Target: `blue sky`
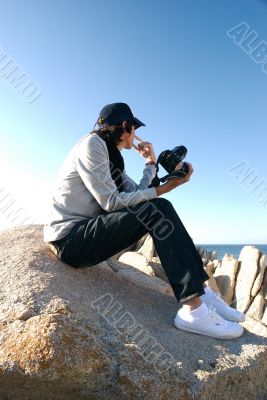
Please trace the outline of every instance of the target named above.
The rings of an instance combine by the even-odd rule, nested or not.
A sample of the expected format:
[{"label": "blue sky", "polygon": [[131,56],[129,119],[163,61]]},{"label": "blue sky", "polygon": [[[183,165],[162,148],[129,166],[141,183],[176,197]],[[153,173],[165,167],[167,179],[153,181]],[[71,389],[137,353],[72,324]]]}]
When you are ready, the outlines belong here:
[{"label": "blue sky", "polygon": [[[263,203],[267,197],[266,138],[266,125],[267,75],[253,57],[227,35],[227,31],[242,23],[249,27],[246,34],[255,30],[258,43],[267,41],[267,3],[263,0],[147,0],[53,1],[1,1],[0,46],[0,72],[1,68],[1,51],[12,59],[40,89],[40,96],[31,104],[0,74],[0,141],[1,151],[0,194],[5,190],[18,206],[23,207],[35,222],[44,222],[52,184],[58,170],[67,153],[80,137],[91,131],[101,108],[108,103],[119,101],[128,103],[136,116],[147,124],[136,132],[141,138],[152,142],[157,153],[181,144],[188,148],[187,160],[193,164],[194,172],[190,182],[164,196],[172,202],[190,234],[196,243],[235,243],[248,244],[267,243],[266,227],[267,205]],[[141,179],[144,159],[134,150],[123,150],[127,173],[137,181]],[[6,215],[3,211],[0,215],[0,229],[12,226]],[[244,177],[254,170],[254,181]],[[259,190],[252,186],[258,182]]]}]

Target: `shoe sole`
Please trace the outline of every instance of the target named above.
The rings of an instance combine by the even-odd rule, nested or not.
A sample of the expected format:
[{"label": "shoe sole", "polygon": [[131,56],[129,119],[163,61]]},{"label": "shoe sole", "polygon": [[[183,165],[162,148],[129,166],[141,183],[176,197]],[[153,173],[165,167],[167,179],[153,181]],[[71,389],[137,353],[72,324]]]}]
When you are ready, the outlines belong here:
[{"label": "shoe sole", "polygon": [[[231,322],[241,323],[245,321],[245,318],[241,319],[237,319],[239,320],[236,319],[234,320],[235,319],[230,319],[228,316],[228,318],[225,316],[223,316],[223,318]],[[223,315],[221,314],[220,314],[221,316]]]},{"label": "shoe sole", "polygon": [[203,335],[211,337],[218,339],[223,339],[221,340],[230,339],[235,339],[240,337],[243,335],[244,331],[243,326],[240,333],[236,333],[236,335],[234,336],[229,336],[229,334],[221,335],[221,334],[217,336],[216,333],[212,334],[211,334],[204,332],[201,330],[190,328],[185,325],[183,326],[184,325],[179,326],[176,321],[177,320],[174,320],[174,324],[176,328],[189,332]]}]

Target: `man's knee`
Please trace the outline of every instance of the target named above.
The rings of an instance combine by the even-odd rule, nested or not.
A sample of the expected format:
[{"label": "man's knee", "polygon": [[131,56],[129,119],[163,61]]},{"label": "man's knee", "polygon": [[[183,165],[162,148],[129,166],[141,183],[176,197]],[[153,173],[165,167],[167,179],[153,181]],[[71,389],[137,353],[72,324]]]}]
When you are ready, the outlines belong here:
[{"label": "man's knee", "polygon": [[173,208],[173,206],[171,202],[167,199],[163,198],[155,198],[151,200],[150,200],[157,208],[163,211],[167,209],[165,208]]},{"label": "man's knee", "polygon": [[164,238],[170,234],[174,229],[172,221],[174,209],[170,201],[163,199],[157,199],[159,198],[150,200],[146,203],[144,208],[142,208],[138,214],[138,218],[140,222],[144,225],[150,234],[158,238]]},{"label": "man's knee", "polygon": [[164,198],[156,197],[158,198],[155,198],[151,200],[150,201],[157,205],[165,207],[164,206],[164,205],[171,204],[172,204],[168,199]]}]

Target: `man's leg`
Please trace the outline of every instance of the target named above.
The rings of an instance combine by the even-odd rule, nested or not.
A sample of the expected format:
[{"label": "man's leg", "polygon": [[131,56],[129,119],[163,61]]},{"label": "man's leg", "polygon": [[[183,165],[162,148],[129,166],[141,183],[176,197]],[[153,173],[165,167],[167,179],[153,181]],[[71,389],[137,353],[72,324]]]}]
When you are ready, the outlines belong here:
[{"label": "man's leg", "polygon": [[61,249],[61,259],[72,266],[79,267],[92,266],[111,257],[137,241],[147,233],[151,235],[163,267],[178,301],[185,301],[204,294],[203,282],[210,278],[204,270],[202,261],[192,241],[171,203],[163,198],[155,199],[109,213],[102,214],[95,218],[78,223],[67,237]]}]

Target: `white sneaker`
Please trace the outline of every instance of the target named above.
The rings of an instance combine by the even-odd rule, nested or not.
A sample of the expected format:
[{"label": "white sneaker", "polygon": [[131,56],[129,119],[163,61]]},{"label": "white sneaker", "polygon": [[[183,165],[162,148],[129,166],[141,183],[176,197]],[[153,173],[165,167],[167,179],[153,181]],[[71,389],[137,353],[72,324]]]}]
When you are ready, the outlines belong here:
[{"label": "white sneaker", "polygon": [[214,308],[217,313],[221,315],[224,319],[235,322],[241,322],[245,321],[245,314],[231,307],[224,301],[220,295],[209,288],[208,292],[201,296],[200,296],[203,302],[204,301],[208,307],[210,307]]},{"label": "white sneaker", "polygon": [[194,316],[190,312],[182,310],[184,308],[179,309],[176,316],[174,320],[174,324],[176,328],[186,331],[199,334],[208,336],[219,339],[233,339],[242,336],[244,329],[242,326],[237,323],[226,320],[217,314],[215,310],[209,307],[205,307],[208,309],[199,317]]}]

